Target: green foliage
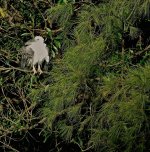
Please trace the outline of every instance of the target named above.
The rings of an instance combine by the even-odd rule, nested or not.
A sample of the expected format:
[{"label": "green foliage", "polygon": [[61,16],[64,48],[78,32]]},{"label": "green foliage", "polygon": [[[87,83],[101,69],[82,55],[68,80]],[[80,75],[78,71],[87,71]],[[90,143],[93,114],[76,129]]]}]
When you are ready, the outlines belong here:
[{"label": "green foliage", "polygon": [[[73,41],[72,46],[66,47],[64,56],[62,61],[54,67],[51,72],[54,83],[50,84],[48,89],[50,93],[46,99],[50,99],[45,104],[45,108],[42,108],[43,114],[49,120],[47,124],[55,124],[50,130],[56,130],[58,136],[63,137],[67,140],[71,138],[82,150],[93,148],[99,151],[120,151],[125,149],[125,151],[140,150],[144,149],[145,142],[141,140],[138,146],[135,146],[139,139],[145,138],[144,134],[147,127],[144,128],[144,124],[146,120],[145,110],[143,105],[148,103],[148,97],[146,92],[139,92],[136,85],[140,83],[140,80],[136,80],[135,76],[132,76],[133,68],[128,66],[132,60],[132,55],[124,54],[124,59],[126,59],[128,63],[119,64],[112,71],[109,67],[109,62],[119,62],[123,59],[120,54],[116,52],[116,48],[119,53],[118,45],[120,45],[123,38],[123,34],[130,29],[130,35],[133,39],[139,36],[138,28],[134,26],[136,21],[141,17],[138,13],[141,3],[139,0],[136,4],[134,2],[118,1],[112,1],[103,5],[90,7],[92,6],[84,5],[75,19],[76,22],[73,31],[74,43]],[[89,87],[88,77],[93,66],[97,64],[104,57],[107,56],[108,69],[102,69],[108,73],[101,74],[99,69],[100,81],[101,79],[100,86],[95,84],[96,90],[95,92],[91,91],[94,96],[86,99],[86,90],[90,95],[90,90],[94,89],[93,83]],[[80,108],[81,109],[78,113],[72,114],[77,103],[81,103]],[[148,88],[149,78],[146,78],[144,85],[140,85],[141,89]],[[59,21],[59,17],[55,13],[58,25],[63,26],[61,23],[61,16]],[[137,72],[140,77],[143,73],[141,67]],[[67,24],[71,25],[71,20],[65,20]],[[84,90],[84,96],[79,98],[82,93]],[[50,113],[44,109],[50,109]],[[77,134],[77,136],[73,136],[72,133]],[[146,66],[144,71],[148,71]],[[139,132],[141,132],[142,136],[139,136]],[[55,117],[53,117],[52,110],[54,113]],[[59,10],[62,12],[62,6]],[[86,138],[85,140],[85,134],[88,134]],[[97,28],[100,30],[98,34]],[[129,74],[125,75],[124,72]],[[63,127],[60,129],[61,124]],[[52,117],[56,119],[50,119]],[[71,126],[75,126],[72,129]]]},{"label": "green foliage", "polygon": [[[142,151],[139,149],[144,143],[141,138],[144,138],[145,131],[148,129],[146,124],[148,123],[145,112],[149,103],[149,95],[148,93],[150,88],[148,87],[149,83],[149,70],[150,66],[149,64],[144,67],[137,70],[130,70],[127,76],[123,79],[117,76],[113,76],[111,75],[106,78],[104,77],[103,82],[104,80],[103,86],[98,88],[99,100],[102,98],[107,101],[100,110],[101,112],[96,114],[97,116],[95,122],[96,129],[97,130],[93,129],[93,133],[94,133],[91,137],[90,142],[93,143],[96,148],[100,147],[107,148],[107,150],[115,151],[116,149],[121,148],[125,149],[127,151],[131,151],[133,150],[138,151]],[[141,139],[138,146],[136,146],[136,142]],[[116,147],[116,142],[119,147]],[[98,131],[101,134],[97,134]]]}]

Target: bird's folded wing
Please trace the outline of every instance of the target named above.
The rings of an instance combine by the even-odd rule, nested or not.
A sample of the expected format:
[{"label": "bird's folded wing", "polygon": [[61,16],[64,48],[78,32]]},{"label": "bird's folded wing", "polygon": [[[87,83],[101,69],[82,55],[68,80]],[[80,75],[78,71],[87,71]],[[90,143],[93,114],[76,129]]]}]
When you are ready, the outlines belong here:
[{"label": "bird's folded wing", "polygon": [[21,62],[21,67],[23,68],[27,65],[31,64],[32,59],[34,55],[34,50],[33,52],[32,48],[26,47],[22,47],[21,50],[22,55]]}]

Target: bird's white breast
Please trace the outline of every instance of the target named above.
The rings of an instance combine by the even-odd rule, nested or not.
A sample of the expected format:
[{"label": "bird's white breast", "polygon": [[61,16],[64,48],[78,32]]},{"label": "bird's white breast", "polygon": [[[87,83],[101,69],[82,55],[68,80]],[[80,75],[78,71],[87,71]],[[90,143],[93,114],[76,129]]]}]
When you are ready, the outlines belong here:
[{"label": "bird's white breast", "polygon": [[37,42],[35,42],[28,46],[30,48],[34,51],[33,60],[33,65],[37,64],[35,63],[40,63],[48,57],[49,57],[48,52],[48,50],[45,43]]}]

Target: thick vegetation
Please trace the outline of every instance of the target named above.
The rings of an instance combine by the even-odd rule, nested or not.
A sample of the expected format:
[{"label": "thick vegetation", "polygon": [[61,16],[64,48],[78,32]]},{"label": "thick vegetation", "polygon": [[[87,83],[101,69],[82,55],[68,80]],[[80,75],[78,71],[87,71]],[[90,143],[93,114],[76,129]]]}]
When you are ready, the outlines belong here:
[{"label": "thick vegetation", "polygon": [[[149,117],[150,95],[150,28],[149,30],[150,23],[149,16],[150,0],[114,0],[96,1],[88,0],[84,1],[68,0],[50,1],[52,0],[30,1],[26,0],[22,1],[0,0],[0,64],[0,137],[1,151],[42,151],[43,147],[48,149],[45,151],[83,151],[92,152],[135,151],[149,151],[150,121]],[[36,35],[40,35],[44,37],[49,48],[49,53],[51,57],[51,61],[46,72],[41,75],[33,75],[30,68],[21,69],[20,64],[21,54],[20,49],[25,42]]]}]

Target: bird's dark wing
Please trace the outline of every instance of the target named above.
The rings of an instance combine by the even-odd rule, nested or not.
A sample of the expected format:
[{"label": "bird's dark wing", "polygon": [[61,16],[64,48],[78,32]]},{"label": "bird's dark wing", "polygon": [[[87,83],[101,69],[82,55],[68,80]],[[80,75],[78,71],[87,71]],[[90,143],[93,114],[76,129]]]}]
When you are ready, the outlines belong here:
[{"label": "bird's dark wing", "polygon": [[22,50],[21,54],[22,52],[21,65],[22,69],[23,68],[27,65],[29,65],[34,55],[34,52],[31,48],[27,47],[22,47],[21,52]]}]

